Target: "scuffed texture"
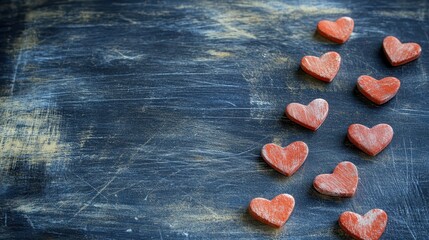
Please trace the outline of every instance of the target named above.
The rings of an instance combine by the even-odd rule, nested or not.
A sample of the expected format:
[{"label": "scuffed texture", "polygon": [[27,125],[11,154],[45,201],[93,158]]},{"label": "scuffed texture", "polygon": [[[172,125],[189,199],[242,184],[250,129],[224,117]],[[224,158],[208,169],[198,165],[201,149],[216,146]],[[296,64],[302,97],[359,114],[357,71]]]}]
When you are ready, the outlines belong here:
[{"label": "scuffed texture", "polygon": [[356,167],[352,162],[345,161],[338,164],[335,168],[332,174],[322,174],[315,177],[313,184],[314,188],[319,192],[326,195],[337,197],[352,197],[355,193],[357,188],[358,182],[358,171]]},{"label": "scuffed texture", "polygon": [[298,124],[311,130],[315,131],[322,125],[326,118],[328,114],[329,110],[329,105],[327,101],[323,99],[316,99],[312,101],[306,106],[298,103],[291,103],[287,105],[285,112],[286,116],[291,120]]},{"label": "scuffed texture", "polygon": [[379,124],[371,128],[365,126],[360,124],[351,124],[348,129],[348,139],[357,147],[366,153],[372,156],[376,155],[386,148],[390,143],[393,137],[394,132],[391,126],[387,124]]},{"label": "scuffed texture", "polygon": [[363,216],[349,211],[342,213],[339,218],[339,224],[342,229],[349,235],[358,240],[378,240],[382,235],[385,230],[387,224],[388,218],[386,212],[380,209],[372,209]]},{"label": "scuffed texture", "polygon": [[346,42],[350,37],[353,31],[354,25],[354,21],[352,18],[348,17],[341,17],[334,22],[327,20],[323,20],[318,23],[317,28],[318,33],[324,37],[334,42],[339,43],[341,44]]},{"label": "scuffed texture", "polygon": [[394,97],[397,93],[400,87],[400,80],[394,77],[386,77],[380,80],[375,79],[370,76],[364,75],[358,78],[357,84],[357,88],[363,95],[376,104],[381,105],[385,103]]},{"label": "scuffed texture", "polygon": [[[337,223],[340,212],[351,210],[362,214],[377,206],[389,213],[389,223],[381,239],[426,239],[429,226],[429,160],[429,106],[427,97],[429,90],[429,43],[426,36],[429,31],[429,2],[421,0],[378,1],[243,0],[214,1],[202,0],[108,0],[0,0],[0,139],[4,145],[0,147],[0,239],[269,239],[330,240],[347,238]],[[332,171],[338,163],[345,160],[352,162],[359,168],[359,185],[353,199],[332,199],[319,194],[312,185],[315,176]],[[276,230],[252,218],[247,211],[250,200],[259,196],[271,198],[281,193],[288,193],[296,199],[295,209],[283,229]],[[375,157],[369,157],[346,140],[347,127],[354,122],[372,126],[382,122],[389,123],[396,132],[391,144]],[[289,178],[279,173],[261,159],[261,149],[267,142],[285,146],[295,141],[304,141],[310,149],[306,162]],[[317,97],[329,101],[330,115],[315,133],[283,117],[286,104],[293,102],[307,104]],[[395,98],[377,107],[356,91],[356,79],[363,74],[380,77],[394,76],[401,80],[401,87]],[[333,50],[342,55],[341,70],[330,84],[314,79],[300,69],[300,59],[306,55],[318,56]],[[424,51],[419,59],[401,67],[392,68],[381,48],[381,41],[388,35],[419,43]],[[336,19],[342,16],[352,16],[356,25],[348,42],[342,45],[335,44],[315,34],[317,23],[323,19]]]},{"label": "scuffed texture", "polygon": [[422,51],[420,45],[416,43],[401,43],[400,40],[392,36],[387,36],[383,41],[383,48],[386,55],[388,59],[392,66],[399,66],[415,60],[420,57],[421,51]]},{"label": "scuffed texture", "polygon": [[295,200],[291,195],[287,194],[281,194],[272,199],[271,201],[263,198],[256,198],[251,200],[249,207],[249,212],[251,216],[255,218],[255,219],[273,227],[279,228],[283,226],[289,218],[294,208],[295,204]]},{"label": "scuffed texture", "polygon": [[307,144],[301,141],[296,141],[283,148],[273,143],[267,144],[263,146],[261,154],[262,158],[272,167],[279,172],[287,176],[291,176],[299,169],[306,159],[309,151]]},{"label": "scuffed texture", "polygon": [[313,77],[322,81],[326,82],[330,82],[334,79],[338,72],[340,68],[341,62],[341,56],[336,52],[327,52],[320,57],[310,56],[304,56],[301,61],[301,68],[307,73]]}]

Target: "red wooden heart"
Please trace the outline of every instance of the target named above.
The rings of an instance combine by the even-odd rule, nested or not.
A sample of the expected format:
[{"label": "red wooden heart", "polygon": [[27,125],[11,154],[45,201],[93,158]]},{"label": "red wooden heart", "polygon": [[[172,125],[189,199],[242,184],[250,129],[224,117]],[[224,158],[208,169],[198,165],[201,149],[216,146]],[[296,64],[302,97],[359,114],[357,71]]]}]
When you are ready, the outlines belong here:
[{"label": "red wooden heart", "polygon": [[356,190],[358,182],[358,171],[356,167],[352,162],[345,161],[338,164],[334,170],[332,174],[322,174],[315,177],[313,184],[314,188],[319,192],[326,195],[338,197],[352,197]]},{"label": "red wooden heart", "polygon": [[308,154],[308,148],[307,144],[301,141],[296,141],[283,148],[273,143],[267,144],[263,146],[261,154],[264,160],[273,168],[279,172],[287,176],[291,176],[299,169],[306,159]]},{"label": "red wooden heart", "polygon": [[366,153],[372,156],[376,155],[389,145],[393,137],[394,132],[391,126],[387,124],[379,124],[371,128],[367,128],[366,126],[359,124],[351,124],[348,129],[348,139],[357,147]]},{"label": "red wooden heart", "polygon": [[397,38],[392,36],[387,36],[383,41],[383,48],[386,55],[388,59],[392,66],[397,66],[405,64],[419,58],[421,52],[421,48],[419,44],[415,43],[401,43]]},{"label": "red wooden heart", "polygon": [[342,229],[349,235],[356,239],[361,240],[375,240],[379,239],[385,230],[387,223],[388,216],[387,216],[386,212],[380,209],[373,209],[368,212],[362,217],[362,216],[353,212],[347,211],[342,213],[339,218],[339,224]]},{"label": "red wooden heart", "polygon": [[297,103],[292,103],[288,104],[285,113],[288,118],[294,122],[311,130],[315,131],[319,128],[326,118],[329,110],[329,106],[327,101],[319,98],[312,101],[307,106]]},{"label": "red wooden heart", "polygon": [[352,18],[348,17],[341,17],[334,22],[326,20],[319,21],[318,25],[317,26],[317,30],[319,34],[328,39],[334,42],[342,44],[348,40],[353,31],[354,26],[354,22]]},{"label": "red wooden heart", "polygon": [[263,198],[254,198],[250,203],[249,208],[249,212],[252,217],[261,222],[274,227],[279,228],[283,226],[286,222],[290,216],[294,208],[295,204],[295,200],[291,195],[287,194],[280,194],[271,201]]},{"label": "red wooden heart", "polygon": [[370,76],[364,75],[358,78],[357,87],[360,92],[366,97],[373,102],[379,105],[384,104],[395,96],[398,91],[400,87],[400,82],[397,78],[391,77],[387,77],[380,80],[376,80]]},{"label": "red wooden heart", "polygon": [[341,57],[338,53],[331,51],[333,52],[328,52],[324,54],[320,57],[310,56],[304,56],[301,61],[301,68],[308,74],[322,81],[327,82],[331,82],[339,71],[341,61]]}]

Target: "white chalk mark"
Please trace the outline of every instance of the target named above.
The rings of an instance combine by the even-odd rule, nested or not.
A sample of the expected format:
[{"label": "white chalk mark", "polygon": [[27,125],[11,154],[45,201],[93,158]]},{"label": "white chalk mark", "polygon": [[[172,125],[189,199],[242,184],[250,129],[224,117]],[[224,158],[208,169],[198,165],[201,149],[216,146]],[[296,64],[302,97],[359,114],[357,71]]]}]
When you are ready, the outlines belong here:
[{"label": "white chalk mark", "polygon": [[[88,182],[82,178],[78,175],[74,173],[73,173],[77,178],[78,176],[78,178],[89,186],[98,193],[99,193],[99,190],[97,189]],[[108,201],[107,197],[104,195],[100,193],[100,195]]]},{"label": "white chalk mark", "polygon": [[237,107],[237,105],[229,101],[224,101],[224,102],[229,104],[235,107]]},{"label": "white chalk mark", "polygon": [[122,188],[112,193],[108,194],[108,196],[113,195],[117,196],[116,194],[123,191],[131,188],[145,181],[143,180],[141,180],[132,184]]},{"label": "white chalk mark", "polygon": [[89,206],[90,206],[94,199],[96,199],[112,182],[116,179],[117,175],[115,175],[100,189],[95,196],[88,201],[88,203],[86,203],[72,216],[74,217],[78,215],[78,214],[84,210]]},{"label": "white chalk mark", "polygon": [[160,237],[161,240],[163,240],[162,232],[160,228],[158,230]]},{"label": "white chalk mark", "polygon": [[405,224],[407,228],[411,234],[413,238],[413,240],[416,240],[417,238],[414,233],[414,232],[410,227],[408,223],[408,221],[404,221]]},{"label": "white chalk mark", "polygon": [[117,53],[124,59],[128,60],[132,60],[139,59],[145,55],[141,54],[134,56],[128,56],[119,51],[120,50],[114,49],[113,51]]},{"label": "white chalk mark", "polygon": [[405,138],[402,138],[404,147],[404,152],[406,163],[405,165],[406,169],[406,183],[407,193],[409,190],[409,171],[408,167],[409,169],[408,158],[407,149],[405,141]]},{"label": "white chalk mark", "polygon": [[[129,164],[131,164],[134,160],[136,155],[141,151],[142,147],[146,146],[154,137],[158,135],[161,130],[165,127],[166,123],[165,120],[162,125],[159,129],[159,130],[154,133],[147,141],[143,143],[140,147],[130,158]],[[116,194],[127,189],[134,187],[134,186],[139,184],[145,180],[141,180],[137,182],[122,188],[112,193],[108,194],[108,196],[112,195],[113,193],[116,197]],[[147,152],[145,153],[149,153],[153,151],[156,147],[154,147],[154,148]],[[146,201],[147,199],[147,195],[145,199]],[[168,175],[167,177],[169,177]]]},{"label": "white chalk mark", "polygon": [[[22,56],[22,46],[19,51],[19,52],[16,64],[15,63],[14,71],[13,75],[12,80],[11,92],[10,95],[13,96],[14,88],[16,81],[17,74],[19,65],[20,65],[21,60]],[[25,41],[26,43],[26,40]]]},{"label": "white chalk mark", "polygon": [[149,195],[156,190],[159,185],[164,181],[170,177],[173,176],[182,171],[183,170],[179,170],[175,172],[170,174],[167,176],[161,179],[156,183],[152,189],[148,191],[147,195],[145,196],[144,200],[147,201]]},{"label": "white chalk mark", "polygon": [[119,14],[120,18],[131,23],[132,24],[137,24],[140,22],[137,22],[131,19],[126,17],[121,14]]},{"label": "white chalk mark", "polygon": [[396,112],[399,114],[405,115],[426,117],[429,116],[429,111],[425,110],[417,109],[403,108],[399,109],[391,108],[389,109]]},{"label": "white chalk mark", "polygon": [[35,229],[35,227],[32,221],[28,215],[23,215],[26,219],[32,228]]}]

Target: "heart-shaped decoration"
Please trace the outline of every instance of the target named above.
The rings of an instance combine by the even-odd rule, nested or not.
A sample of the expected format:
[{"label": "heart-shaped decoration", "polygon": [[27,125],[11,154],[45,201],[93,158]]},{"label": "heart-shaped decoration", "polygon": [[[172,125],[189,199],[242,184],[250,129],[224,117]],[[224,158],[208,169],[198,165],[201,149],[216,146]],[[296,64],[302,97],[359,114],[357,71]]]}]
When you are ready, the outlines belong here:
[{"label": "heart-shaped decoration", "polygon": [[387,124],[379,124],[371,128],[365,126],[360,124],[351,124],[348,129],[348,139],[357,147],[366,153],[372,156],[376,155],[389,145],[393,137],[394,132],[391,126]]},{"label": "heart-shaped decoration", "polygon": [[261,154],[264,160],[273,168],[279,172],[287,176],[293,175],[302,165],[306,159],[308,154],[308,148],[307,144],[301,141],[296,141],[283,148],[273,143],[268,144],[264,145],[262,149]]},{"label": "heart-shaped decoration", "polygon": [[405,64],[419,58],[421,52],[421,48],[419,44],[415,43],[401,43],[397,38],[392,36],[387,36],[383,41],[383,48],[386,55],[388,59],[392,66],[397,66]]},{"label": "heart-shaped decoration", "polygon": [[307,106],[297,103],[291,103],[287,105],[285,112],[286,116],[291,120],[296,123],[311,130],[316,131],[321,125],[325,120],[328,114],[329,108],[328,102],[324,99],[318,98],[309,103]]},{"label": "heart-shaped decoration", "polygon": [[339,218],[339,225],[347,234],[351,236],[355,239],[362,240],[375,240],[379,239],[385,230],[387,223],[388,217],[385,211],[378,209],[372,209],[363,216],[360,215],[353,212],[347,211],[342,213]]},{"label": "heart-shaped decoration", "polygon": [[319,192],[326,195],[337,197],[352,197],[356,190],[358,183],[358,171],[356,167],[352,162],[345,161],[338,164],[335,168],[332,174],[322,174],[315,177],[313,184],[314,188]]},{"label": "heart-shaped decoration", "polygon": [[348,40],[353,31],[354,26],[354,22],[352,18],[348,17],[341,17],[334,22],[326,20],[319,21],[317,28],[318,33],[324,37],[334,42],[342,44]]},{"label": "heart-shaped decoration", "polygon": [[337,52],[328,52],[324,54],[320,57],[310,56],[304,56],[301,61],[301,68],[308,74],[322,81],[327,82],[331,82],[334,78],[338,72],[340,67],[341,61],[341,56]]},{"label": "heart-shaped decoration", "polygon": [[263,198],[254,198],[250,203],[249,208],[249,212],[252,217],[261,222],[274,227],[279,228],[283,226],[289,218],[294,208],[295,204],[295,200],[291,195],[287,194],[281,194],[272,199],[271,201]]},{"label": "heart-shaped decoration", "polygon": [[375,79],[370,76],[364,75],[358,78],[357,85],[357,89],[366,97],[373,102],[379,105],[384,104],[395,96],[398,91],[400,87],[400,83],[399,79],[392,77],[387,77],[380,80]]}]

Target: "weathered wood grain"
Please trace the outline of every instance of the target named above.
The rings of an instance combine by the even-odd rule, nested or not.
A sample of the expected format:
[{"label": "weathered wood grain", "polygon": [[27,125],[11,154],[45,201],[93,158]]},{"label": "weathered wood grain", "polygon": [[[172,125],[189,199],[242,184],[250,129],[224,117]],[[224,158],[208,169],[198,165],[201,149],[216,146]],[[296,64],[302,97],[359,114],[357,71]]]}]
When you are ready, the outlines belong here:
[{"label": "weathered wood grain", "polygon": [[[286,1],[138,1],[77,1],[17,0],[0,3],[0,197],[0,238],[96,238],[175,239],[240,238],[341,239],[345,237],[336,222],[343,211],[364,213],[374,208],[384,209],[390,217],[383,239],[425,239],[429,225],[428,178],[429,107],[427,103],[429,31],[427,1]],[[353,198],[340,200],[323,197],[312,188],[312,181],[317,174],[330,172],[340,161],[352,161],[359,169],[359,189]],[[296,199],[296,206],[284,229],[276,231],[252,219],[246,211],[249,201],[257,196],[270,199],[281,193],[291,194]],[[283,145],[295,141],[305,141],[310,149],[306,163],[289,179],[267,166],[260,156],[262,145],[272,142]],[[358,122],[370,126],[384,121],[395,129],[395,136],[388,148],[374,158],[369,158],[346,140],[347,126]],[[315,133],[302,128],[283,117],[285,106],[291,102],[309,102],[317,97],[329,101],[330,112],[322,128]],[[382,106],[373,105],[355,89],[357,77],[365,74],[377,78],[392,76],[401,79],[401,88],[395,98]],[[328,84],[313,79],[299,69],[299,60],[306,55],[318,56],[330,50],[342,55],[341,69],[333,82]],[[382,40],[388,35],[419,43],[423,50],[420,58],[401,67],[391,68],[382,51]],[[320,19],[335,19],[346,14],[355,20],[354,32],[345,44],[339,45],[326,41],[314,32]]]}]

